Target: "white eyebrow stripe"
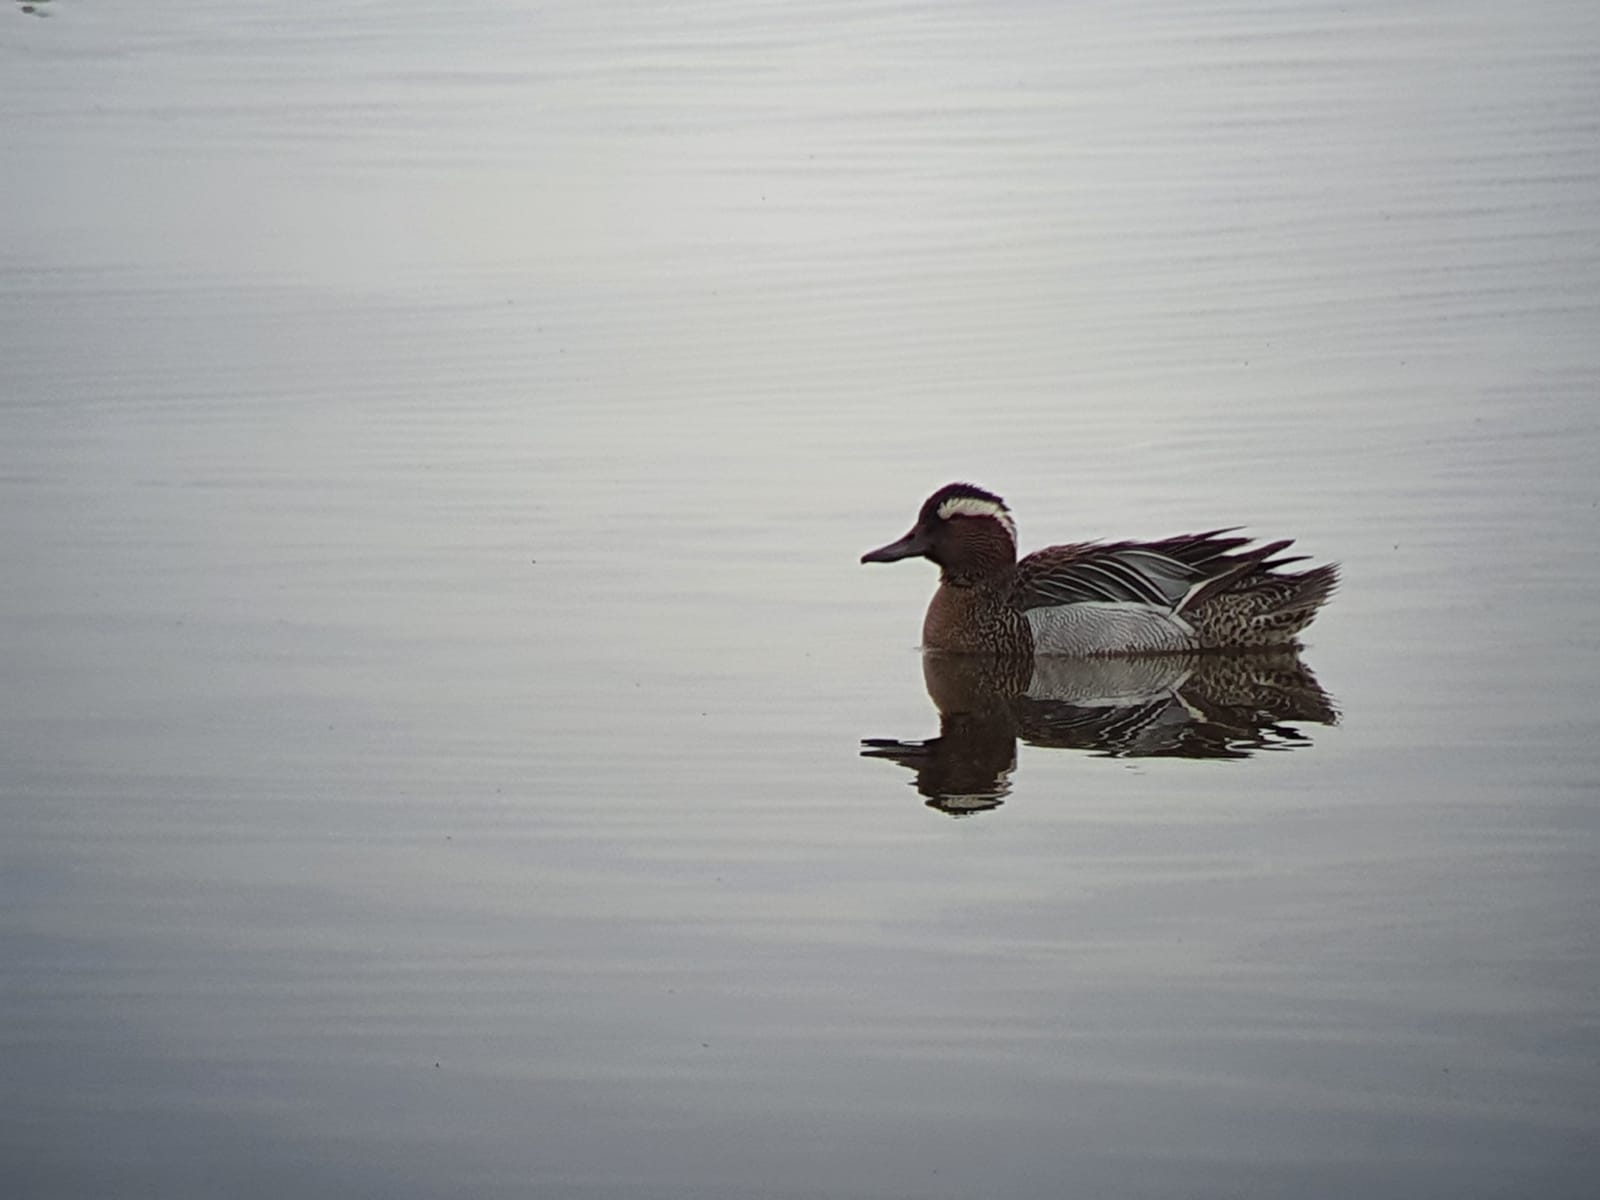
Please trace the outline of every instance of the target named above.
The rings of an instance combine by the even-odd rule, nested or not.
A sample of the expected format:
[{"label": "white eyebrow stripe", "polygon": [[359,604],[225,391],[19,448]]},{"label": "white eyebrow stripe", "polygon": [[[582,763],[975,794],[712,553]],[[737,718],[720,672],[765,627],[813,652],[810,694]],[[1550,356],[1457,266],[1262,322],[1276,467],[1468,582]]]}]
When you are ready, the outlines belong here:
[{"label": "white eyebrow stripe", "polygon": [[937,512],[939,519],[946,519],[952,516],[981,516],[994,518],[1003,525],[1015,545],[1016,539],[1016,531],[1012,517],[1004,506],[995,502],[971,496],[959,496],[943,501]]}]

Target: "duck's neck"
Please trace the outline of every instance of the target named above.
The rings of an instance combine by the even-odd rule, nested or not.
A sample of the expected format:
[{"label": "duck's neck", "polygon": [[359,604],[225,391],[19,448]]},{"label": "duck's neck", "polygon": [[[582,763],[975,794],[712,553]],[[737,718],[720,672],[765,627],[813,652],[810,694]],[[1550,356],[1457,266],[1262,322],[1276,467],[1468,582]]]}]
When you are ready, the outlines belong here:
[{"label": "duck's neck", "polygon": [[1002,596],[1008,589],[1015,573],[1015,562],[997,563],[975,566],[967,563],[959,567],[945,566],[941,568],[941,584],[948,587],[980,590]]}]

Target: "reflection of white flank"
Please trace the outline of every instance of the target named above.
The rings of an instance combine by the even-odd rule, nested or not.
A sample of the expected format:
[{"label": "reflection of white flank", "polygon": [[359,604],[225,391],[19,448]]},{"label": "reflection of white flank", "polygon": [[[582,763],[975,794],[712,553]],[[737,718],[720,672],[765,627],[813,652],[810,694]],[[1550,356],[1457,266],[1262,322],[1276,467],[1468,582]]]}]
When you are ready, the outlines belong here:
[{"label": "reflection of white flank", "polygon": [[1150,657],[1078,659],[1046,656],[1035,657],[1033,673],[1026,694],[1030,699],[1064,701],[1084,708],[1121,708],[1174,699],[1193,674],[1197,661],[1192,655],[1164,654]]},{"label": "reflection of white flank", "polygon": [[1002,504],[976,497],[961,496],[948,499],[940,505],[937,514],[940,519],[946,519],[952,516],[978,516],[994,518],[1003,525],[1015,545],[1016,533],[1014,522],[1009,512]]}]

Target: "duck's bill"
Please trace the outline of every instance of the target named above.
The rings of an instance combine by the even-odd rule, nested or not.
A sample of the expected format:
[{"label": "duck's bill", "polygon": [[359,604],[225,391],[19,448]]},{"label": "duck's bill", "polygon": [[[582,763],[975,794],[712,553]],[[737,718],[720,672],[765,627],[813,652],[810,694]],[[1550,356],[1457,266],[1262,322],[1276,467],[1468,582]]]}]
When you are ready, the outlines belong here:
[{"label": "duck's bill", "polygon": [[925,554],[929,544],[919,532],[914,531],[897,541],[868,552],[861,557],[861,563],[890,562]]}]

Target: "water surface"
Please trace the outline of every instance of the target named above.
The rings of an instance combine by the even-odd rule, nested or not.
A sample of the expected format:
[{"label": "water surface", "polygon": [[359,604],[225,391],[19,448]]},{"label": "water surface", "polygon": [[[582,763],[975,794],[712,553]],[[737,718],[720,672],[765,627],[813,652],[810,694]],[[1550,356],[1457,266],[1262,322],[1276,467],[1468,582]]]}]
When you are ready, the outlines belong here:
[{"label": "water surface", "polygon": [[[0,1107],[0,1179],[10,1195],[741,1197],[1587,1196],[1600,1163],[1595,695],[1600,363],[1600,23],[1590,5],[810,5],[348,5],[310,10],[53,1],[0,14],[0,620],[0,1000],[8,1085]],[[1245,524],[1345,570],[1300,662],[1327,704],[1249,715],[1186,682],[1130,737],[1084,720],[1085,685],[976,729],[940,719],[915,644],[932,568],[857,566],[949,479],[974,479],[1011,501],[1025,546]],[[926,742],[955,736],[988,774],[929,783]]]}]

